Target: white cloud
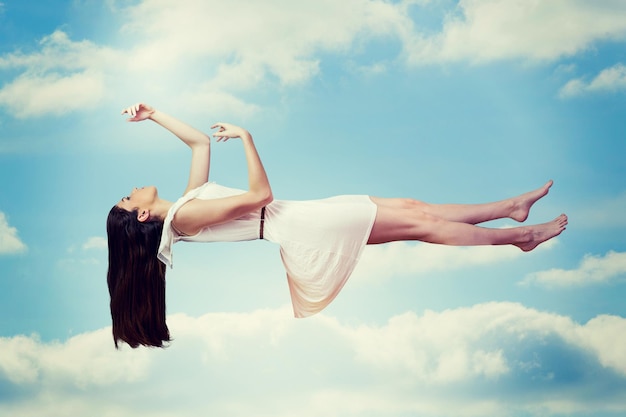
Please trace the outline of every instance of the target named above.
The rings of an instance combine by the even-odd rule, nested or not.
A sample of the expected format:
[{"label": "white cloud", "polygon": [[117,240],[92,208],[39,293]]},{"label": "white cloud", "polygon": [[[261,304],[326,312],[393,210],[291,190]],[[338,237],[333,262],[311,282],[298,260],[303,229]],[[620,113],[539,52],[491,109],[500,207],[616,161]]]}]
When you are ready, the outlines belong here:
[{"label": "white cloud", "polygon": [[614,343],[617,335],[623,335],[626,331],[626,322],[623,318],[607,315],[601,315],[589,321],[586,326],[577,329],[577,334],[582,345],[586,345],[590,350],[596,353],[601,364],[606,367],[615,369],[619,371],[623,374],[626,374],[626,350],[621,342]]},{"label": "white cloud", "polygon": [[283,88],[304,83],[320,73],[320,55],[324,53],[338,54],[351,53],[356,46],[374,38],[392,36],[399,26],[409,26],[410,20],[394,5],[380,1],[351,0],[340,2],[330,0],[293,2],[286,0],[271,0],[260,3],[243,0],[227,2],[192,0],[169,3],[156,0],[145,0],[136,6],[128,7],[124,12],[128,19],[120,31],[134,41],[129,54],[129,70],[131,74],[149,72],[151,81],[146,87],[151,90],[155,84],[177,92],[169,95],[182,103],[203,103],[203,109],[222,109],[248,115],[259,111],[259,106],[241,97],[244,93],[257,90],[281,92]]},{"label": "white cloud", "polygon": [[4,106],[16,117],[23,118],[51,114],[58,115],[81,109],[92,108],[99,104],[105,93],[105,72],[115,67],[116,53],[109,49],[100,47],[88,41],[74,42],[63,31],[56,31],[50,35],[43,38],[40,43],[40,50],[32,54],[14,53],[0,57],[0,69],[23,69],[22,73],[13,80],[3,85],[0,91],[0,105]]},{"label": "white cloud", "polygon": [[407,54],[409,61],[415,64],[454,61],[486,62],[505,59],[527,59],[535,61],[550,61],[577,54],[590,48],[593,43],[602,40],[623,40],[626,33],[626,4],[619,2],[609,2],[603,3],[565,0],[543,1],[535,0],[521,1],[499,0],[461,0],[455,10],[448,13],[443,22],[443,28],[441,32],[432,36],[412,35],[413,39],[407,41]]},{"label": "white cloud", "polygon": [[53,383],[69,384],[80,388],[136,381],[146,374],[149,368],[150,351],[137,351],[133,356],[126,352],[119,353],[109,348],[110,328],[97,331],[76,336],[63,343],[56,342],[43,343],[35,336],[17,336],[9,338],[0,338],[0,344],[4,353],[0,361],[0,374],[16,385],[33,385]]},{"label": "white cloud", "polygon": [[559,91],[559,97],[566,98],[582,95],[588,93],[597,93],[622,91],[626,90],[626,66],[620,63],[603,70],[592,80],[588,82],[582,78],[572,79]]},{"label": "white cloud", "polygon": [[99,236],[95,236],[97,237],[91,237],[83,244],[82,248],[83,250],[98,249],[106,249],[107,247],[107,239]]},{"label": "white cloud", "polygon": [[569,270],[561,269],[552,269],[538,272],[527,275],[522,282],[523,285],[536,284],[548,287],[571,287],[606,283],[612,280],[622,278],[626,273],[626,253],[622,253],[610,251],[604,256],[585,255],[578,268]]},{"label": "white cloud", "polygon": [[9,225],[6,217],[4,213],[0,211],[0,254],[10,254],[23,252],[27,249],[26,245],[22,242],[18,236],[17,229]]},{"label": "white cloud", "polygon": [[[582,1],[541,1],[463,0],[453,11],[439,10],[443,29],[433,35],[423,33],[411,16],[422,8],[430,8],[434,2],[422,1],[389,2],[381,0],[307,0],[303,1],[273,0],[263,2],[182,0],[174,3],[160,0],[144,0],[130,6],[112,5],[120,22],[111,22],[112,39],[125,39],[121,45],[100,45],[88,40],[74,41],[60,29],[45,37],[34,52],[15,52],[0,56],[0,68],[21,71],[0,88],[0,103],[18,118],[34,117],[47,114],[61,114],[93,107],[107,100],[126,101],[149,97],[168,97],[168,103],[175,106],[196,102],[214,109],[251,115],[260,110],[248,93],[275,91],[305,82],[319,75],[323,55],[345,55],[347,68],[368,77],[383,72],[394,59],[401,58],[412,65],[453,61],[486,62],[505,59],[553,60],[574,55],[591,47],[595,42],[608,39],[623,40],[626,33],[625,5],[618,2],[600,5]],[[358,59],[371,40],[399,42],[403,45],[401,57],[385,56],[381,62],[358,63]],[[615,84],[623,75],[608,72],[598,79],[591,88],[599,90]],[[568,89],[575,91],[578,85],[574,81]]]},{"label": "white cloud", "polygon": [[[356,41],[356,37],[366,38],[392,33],[394,27],[389,25],[406,21],[396,7],[381,1],[350,0],[339,3],[331,0],[293,2],[286,0],[274,0],[258,3],[243,0],[228,2],[192,0],[184,0],[175,4],[154,0],[145,0],[136,6],[127,8],[129,19],[124,29],[126,33],[139,37],[141,46],[137,52],[141,52],[136,61],[139,66],[151,67],[165,55],[175,61],[189,57],[223,58],[208,62],[211,69],[225,66],[229,68],[248,67],[246,73],[254,79],[261,73],[269,72],[287,84],[305,80],[318,72],[318,59],[314,55],[320,51],[345,51]],[[246,78],[242,76],[237,83],[245,82]]]},{"label": "white cloud", "polygon": [[4,55],[0,60],[0,68],[24,68],[28,71],[37,72],[42,72],[60,70],[76,71],[92,67],[103,68],[116,54],[113,50],[101,47],[89,41],[72,41],[65,32],[58,30],[42,38],[39,43],[40,49],[30,54],[25,54],[20,51]]},{"label": "white cloud", "polygon": [[[441,312],[407,313],[392,318],[384,325],[347,325],[324,315],[302,320],[291,319],[289,309],[263,310],[245,314],[215,313],[195,318],[180,314],[169,317],[174,344],[165,350],[142,349],[114,351],[109,328],[76,336],[65,342],[43,343],[35,337],[19,336],[0,339],[0,381],[14,396],[0,403],[0,413],[18,417],[42,414],[52,404],[58,417],[79,415],[190,416],[201,414],[241,416],[248,415],[298,416],[388,415],[457,416],[570,414],[589,410],[590,398],[595,411],[626,411],[624,386],[626,381],[626,318],[600,315],[582,326],[563,316],[541,312],[514,303],[490,303]],[[611,391],[597,389],[620,380]]]},{"label": "white cloud", "polygon": [[57,261],[57,266],[67,272],[72,271],[78,271],[84,274],[86,269],[92,271],[94,267],[100,266],[105,258],[103,259],[98,252],[102,251],[107,249],[107,239],[100,236],[94,236],[87,239],[81,246],[77,247],[73,245],[66,249],[69,257],[63,258],[59,258]]},{"label": "white cloud", "polygon": [[[84,271],[84,268],[92,268],[101,264],[103,260],[101,257],[93,257],[97,254],[91,251],[100,251],[108,249],[107,238],[97,236],[88,238],[81,246],[71,246],[67,249],[67,253],[73,257],[62,258],[58,259],[56,264],[58,267],[67,271],[73,270]],[[80,247],[80,251],[76,250]]]},{"label": "white cloud", "polygon": [[79,73],[66,76],[52,74],[44,76],[22,76],[0,90],[0,105],[7,106],[16,117],[23,118],[47,114],[60,115],[79,109],[93,108],[97,105],[105,90],[104,83],[100,75],[96,74]]}]

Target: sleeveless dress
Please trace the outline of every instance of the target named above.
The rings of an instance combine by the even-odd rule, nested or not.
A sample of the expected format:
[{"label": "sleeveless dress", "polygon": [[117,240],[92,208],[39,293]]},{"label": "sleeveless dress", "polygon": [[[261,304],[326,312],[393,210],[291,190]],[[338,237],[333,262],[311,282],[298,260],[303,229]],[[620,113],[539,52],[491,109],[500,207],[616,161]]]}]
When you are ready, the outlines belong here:
[{"label": "sleeveless dress", "polygon": [[[266,206],[263,234],[265,240],[276,243],[280,246],[280,253],[287,275],[294,314],[298,318],[310,316],[322,310],[337,296],[355,267],[370,234],[376,215],[376,206],[367,195],[346,195],[317,200],[301,201],[275,200]],[[158,255],[159,260],[172,268],[172,246],[177,241],[200,242],[217,242],[254,240],[259,238],[261,209],[225,223],[206,227],[194,236],[180,234],[172,225],[172,219],[179,208],[192,199],[216,199],[241,194],[246,191],[226,187],[209,182],[190,191],[173,204],[165,219]]]}]

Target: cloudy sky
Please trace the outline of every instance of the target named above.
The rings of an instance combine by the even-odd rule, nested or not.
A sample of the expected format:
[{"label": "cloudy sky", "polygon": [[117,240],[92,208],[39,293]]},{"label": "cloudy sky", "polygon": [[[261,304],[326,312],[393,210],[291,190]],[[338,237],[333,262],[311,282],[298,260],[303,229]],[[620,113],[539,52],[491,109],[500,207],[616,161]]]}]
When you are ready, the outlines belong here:
[{"label": "cloudy sky", "polygon": [[[13,416],[343,416],[439,417],[444,416],[623,416],[626,412],[626,181],[626,2],[615,0],[356,0],[180,1],[148,0],[0,0],[0,414]],[[168,272],[168,323],[175,342],[166,350],[115,350],[110,333],[106,271],[105,217],[111,206],[134,186],[157,185],[163,198],[177,199],[186,185],[189,151],[154,123],[125,124],[121,108],[142,100],[207,132],[214,121],[229,121],[252,131],[278,199],[309,199],[341,194],[411,197],[433,202],[476,203],[510,197],[555,180],[551,193],[534,207],[528,222],[540,223],[567,212],[571,221],[566,233],[529,253],[506,247],[452,248],[406,242],[366,248],[360,265],[338,298],[323,313],[307,319],[292,319],[287,285],[277,247],[267,242],[176,245],[176,266]],[[214,144],[211,179],[234,188],[246,186],[245,162],[239,142]],[[502,220],[491,227],[512,226]]]}]

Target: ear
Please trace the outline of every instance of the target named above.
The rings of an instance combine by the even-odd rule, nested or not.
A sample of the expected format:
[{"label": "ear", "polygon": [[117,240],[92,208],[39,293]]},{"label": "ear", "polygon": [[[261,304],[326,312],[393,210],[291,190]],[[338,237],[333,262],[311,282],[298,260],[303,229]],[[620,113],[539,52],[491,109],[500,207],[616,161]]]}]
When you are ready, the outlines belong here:
[{"label": "ear", "polygon": [[143,210],[139,212],[137,218],[139,222],[144,222],[150,219],[150,214],[149,210]]}]

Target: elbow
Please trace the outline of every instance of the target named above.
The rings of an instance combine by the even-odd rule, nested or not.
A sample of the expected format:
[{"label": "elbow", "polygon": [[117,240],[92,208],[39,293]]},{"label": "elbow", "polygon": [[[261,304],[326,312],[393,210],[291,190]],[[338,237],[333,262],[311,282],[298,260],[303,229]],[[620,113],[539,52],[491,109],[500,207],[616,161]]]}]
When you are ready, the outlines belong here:
[{"label": "elbow", "polygon": [[249,191],[250,200],[249,203],[255,208],[259,208],[265,206],[269,204],[273,201],[273,196],[270,188],[265,190]]},{"label": "elbow", "polygon": [[262,201],[262,205],[264,206],[270,204],[273,200],[274,199],[273,196],[271,189],[268,189],[266,193],[264,193]]},{"label": "elbow", "polygon": [[211,142],[210,136],[204,133],[200,133],[199,137],[197,142],[202,146],[210,146]]},{"label": "elbow", "polygon": [[198,137],[197,137],[195,141],[189,142],[189,146],[194,153],[195,151],[206,152],[210,151],[210,139],[208,136],[202,135]]}]

